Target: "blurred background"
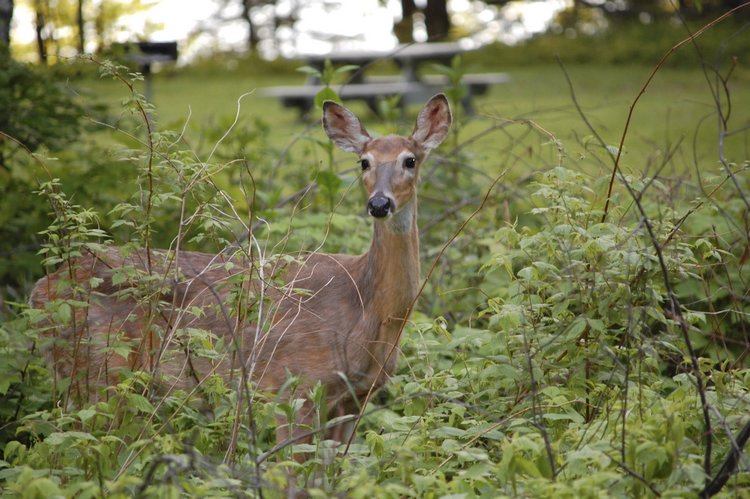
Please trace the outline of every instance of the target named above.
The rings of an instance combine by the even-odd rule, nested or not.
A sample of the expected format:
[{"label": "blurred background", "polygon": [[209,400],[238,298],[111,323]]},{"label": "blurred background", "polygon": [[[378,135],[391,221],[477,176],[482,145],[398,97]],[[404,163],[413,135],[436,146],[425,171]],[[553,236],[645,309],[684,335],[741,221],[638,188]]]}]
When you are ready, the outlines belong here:
[{"label": "blurred background", "polygon": [[[147,39],[153,41],[178,40],[180,47],[180,65],[218,52],[257,53],[267,59],[353,48],[392,48],[397,43],[466,39],[480,45],[497,43],[516,45],[543,34],[560,35],[571,39],[580,36],[599,36],[626,28],[652,26],[654,32],[674,28],[679,18],[692,21],[707,20],[742,4],[741,0],[504,0],[487,1],[455,0],[366,0],[355,2],[336,0],[277,0],[208,0],[185,3],[178,0],[14,0],[4,0],[0,9],[0,33],[6,43],[10,40],[16,59],[56,62],[82,53],[100,53],[113,43]],[[651,42],[642,39],[632,43]],[[747,18],[747,12],[737,14]],[[631,56],[637,59],[637,50]]]}]

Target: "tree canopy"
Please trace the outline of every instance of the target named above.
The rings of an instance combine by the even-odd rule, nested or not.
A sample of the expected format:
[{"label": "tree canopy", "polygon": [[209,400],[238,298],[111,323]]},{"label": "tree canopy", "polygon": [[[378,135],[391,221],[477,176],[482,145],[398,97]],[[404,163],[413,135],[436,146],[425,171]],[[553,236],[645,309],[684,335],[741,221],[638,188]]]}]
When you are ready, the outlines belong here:
[{"label": "tree canopy", "polygon": [[[129,31],[131,38],[145,37],[157,27],[147,21],[137,34],[123,23],[125,16],[146,11],[154,2],[115,0],[0,0],[0,48],[11,46],[11,22],[15,8],[23,8],[32,13],[35,40],[33,50],[42,63],[77,54],[100,52]],[[586,33],[627,22],[636,23],[647,23],[678,16],[689,19],[714,17],[720,13],[742,5],[743,0],[573,0],[568,7],[558,14],[551,26],[580,31]],[[263,43],[268,47],[277,47],[272,53],[279,53],[278,46],[283,42],[280,33],[287,39],[295,33],[302,8],[317,5],[322,12],[339,8],[343,0],[317,0],[311,3],[287,2],[283,4],[277,0],[215,0],[215,15],[196,26],[187,44],[201,34],[217,37],[221,27],[230,23],[245,25],[245,49],[255,53]],[[483,26],[486,22],[475,23],[472,28],[459,26],[465,19],[456,17],[450,0],[400,0],[400,14],[394,20],[392,27],[393,35],[402,43],[427,40],[438,41],[464,36]],[[501,17],[509,0],[487,0],[473,3],[474,12],[490,13],[497,18]],[[750,16],[750,8],[738,11],[740,16]]]}]

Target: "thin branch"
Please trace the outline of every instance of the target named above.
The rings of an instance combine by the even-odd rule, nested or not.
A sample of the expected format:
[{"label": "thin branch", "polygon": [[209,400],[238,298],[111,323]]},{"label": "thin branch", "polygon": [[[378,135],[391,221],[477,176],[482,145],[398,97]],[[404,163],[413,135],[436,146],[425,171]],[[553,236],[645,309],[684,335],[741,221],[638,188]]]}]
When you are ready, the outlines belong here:
[{"label": "thin branch", "polygon": [[634,112],[636,106],[659,70],[663,67],[668,58],[680,48],[700,36],[706,31],[727,18],[737,11],[745,7],[750,6],[750,1],[732,9],[705,25],[697,31],[670,48],[654,68],[641,88],[639,92],[630,106],[623,132],[620,140],[610,179],[608,186],[607,195],[603,211],[601,222],[605,222],[609,209],[610,202],[615,179],[619,168],[620,160],[625,141],[628,134],[630,125]]},{"label": "thin branch", "polygon": [[633,470],[624,462],[621,462],[617,464],[621,468],[629,475],[633,477],[642,483],[657,497],[661,497],[661,494],[641,475]]},{"label": "thin branch", "polygon": [[[707,480],[711,473],[712,427],[704,383],[698,360],[689,335],[689,327],[683,315],[680,302],[672,286],[662,249],[663,247],[658,240],[650,220],[641,202],[643,192],[636,192],[615,165],[612,175],[619,174],[620,180],[631,197],[641,217],[641,221],[645,227],[656,256],[669,302],[667,310],[674,318],[678,324],[688,352],[697,390],[701,403],[705,428],[706,444],[704,459],[704,470]],[[586,119],[582,109],[577,105],[577,101],[573,100],[577,110],[589,127],[591,123]],[[606,208],[601,222],[606,219]],[[574,95],[574,90],[571,84],[571,91]],[[641,95],[646,89],[641,89]],[[591,127],[592,133],[597,133]],[[616,157],[619,158],[621,149]]]},{"label": "thin branch", "polygon": [[718,493],[727,482],[737,467],[744,447],[750,438],[750,420],[748,420],[734,439],[732,446],[724,461],[714,477],[705,487],[700,494],[701,497],[706,498],[710,497]]}]

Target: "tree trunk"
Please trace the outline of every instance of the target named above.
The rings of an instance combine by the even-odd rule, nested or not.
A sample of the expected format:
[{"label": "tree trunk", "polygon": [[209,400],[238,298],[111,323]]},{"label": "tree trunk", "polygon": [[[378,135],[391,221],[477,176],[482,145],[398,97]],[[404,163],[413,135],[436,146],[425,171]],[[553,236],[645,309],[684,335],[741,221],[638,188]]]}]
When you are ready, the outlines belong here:
[{"label": "tree trunk", "polygon": [[47,64],[47,46],[45,36],[45,19],[42,2],[38,0],[35,3],[35,28],[37,49],[40,63]]},{"label": "tree trunk", "polygon": [[248,28],[247,47],[250,53],[254,53],[257,49],[260,40],[257,32],[257,28],[252,19],[251,10],[255,3],[253,0],[243,0],[242,5],[242,18],[246,23]]},{"label": "tree trunk", "polygon": [[0,0],[0,52],[4,57],[10,50],[10,33],[14,4],[13,0]]},{"label": "tree trunk", "polygon": [[414,0],[401,0],[402,12],[402,19],[393,26],[394,33],[400,43],[411,43],[414,41],[413,36],[413,16],[417,9]]},{"label": "tree trunk", "polygon": [[[12,0],[0,0],[0,59],[6,60],[6,64],[10,63],[10,31],[14,5]],[[8,171],[8,168],[5,164],[5,160],[2,145],[5,139],[5,136],[0,136],[0,170]],[[0,130],[7,129],[7,117],[0,117]]]},{"label": "tree trunk", "polygon": [[84,27],[85,22],[83,14],[83,8],[84,0],[78,0],[77,5],[77,11],[76,15],[78,42],[78,54],[85,54],[85,31],[84,33],[85,25]]},{"label": "tree trunk", "polygon": [[425,12],[425,21],[428,38],[429,41],[437,41],[447,39],[451,26],[450,18],[447,9],[447,0],[427,0]]}]

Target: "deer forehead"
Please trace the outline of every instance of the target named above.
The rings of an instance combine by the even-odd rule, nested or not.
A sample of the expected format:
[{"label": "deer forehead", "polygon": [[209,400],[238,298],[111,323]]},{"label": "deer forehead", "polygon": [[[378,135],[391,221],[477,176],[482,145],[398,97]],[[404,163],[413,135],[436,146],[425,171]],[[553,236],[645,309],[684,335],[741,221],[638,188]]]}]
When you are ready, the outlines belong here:
[{"label": "deer forehead", "polygon": [[390,135],[391,136],[378,137],[369,141],[364,150],[362,156],[367,158],[376,163],[385,163],[394,161],[402,157],[411,156],[419,157],[420,152],[416,143],[412,140],[400,136]]}]

